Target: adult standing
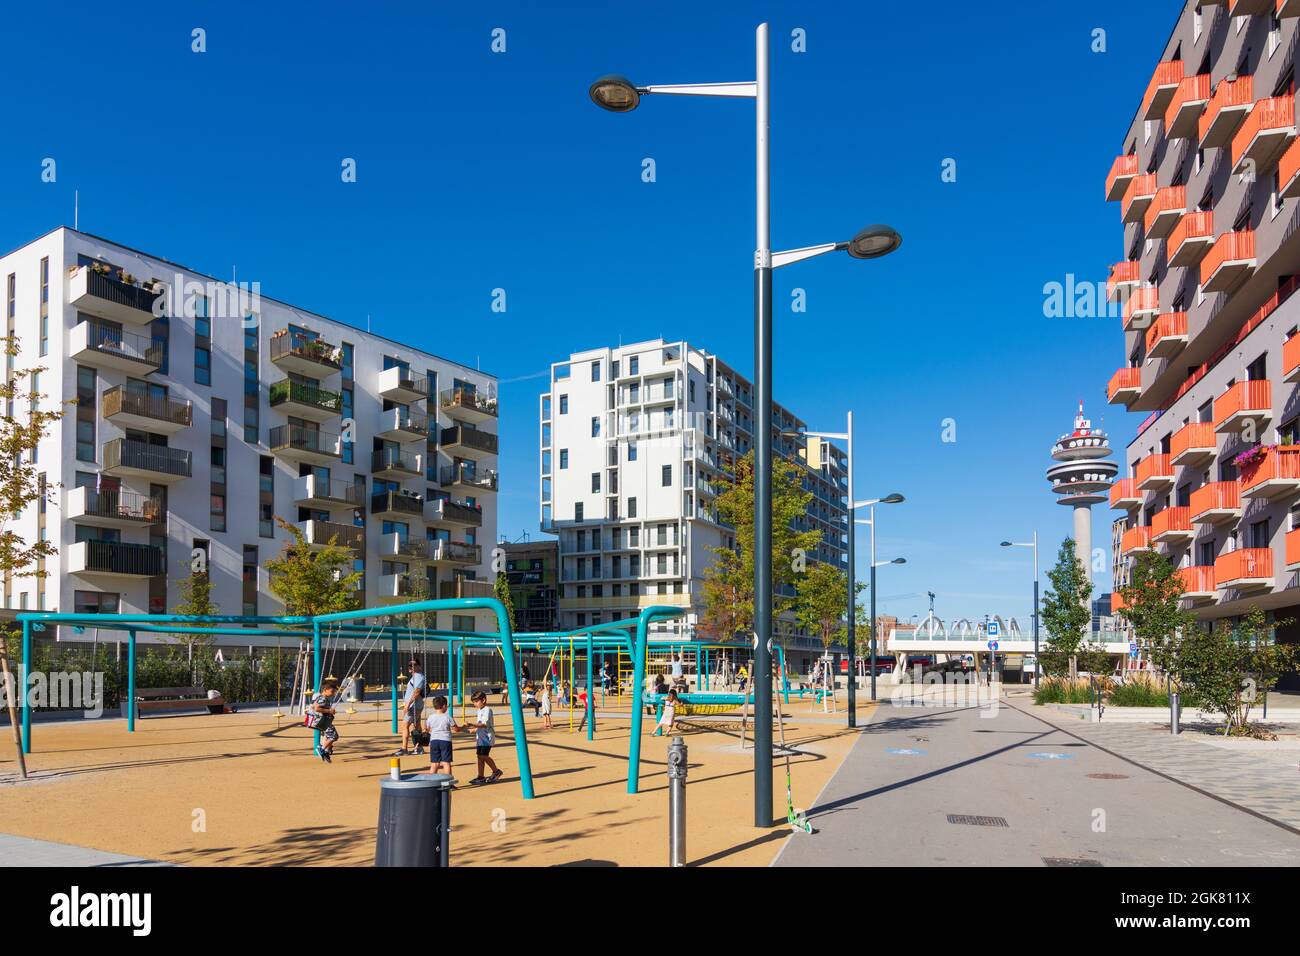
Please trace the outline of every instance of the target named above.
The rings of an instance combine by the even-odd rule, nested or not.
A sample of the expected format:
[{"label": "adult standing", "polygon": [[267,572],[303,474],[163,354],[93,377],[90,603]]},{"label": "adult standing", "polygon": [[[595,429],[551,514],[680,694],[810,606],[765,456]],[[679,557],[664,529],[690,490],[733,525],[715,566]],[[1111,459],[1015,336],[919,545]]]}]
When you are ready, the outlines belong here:
[{"label": "adult standing", "polygon": [[[427,684],[421,665],[417,660],[413,659],[408,662],[408,679],[403,704],[402,741],[400,749],[395,752],[394,756],[404,756],[410,752],[412,733],[418,734]],[[416,753],[421,755],[424,751],[423,746],[417,743]]]}]

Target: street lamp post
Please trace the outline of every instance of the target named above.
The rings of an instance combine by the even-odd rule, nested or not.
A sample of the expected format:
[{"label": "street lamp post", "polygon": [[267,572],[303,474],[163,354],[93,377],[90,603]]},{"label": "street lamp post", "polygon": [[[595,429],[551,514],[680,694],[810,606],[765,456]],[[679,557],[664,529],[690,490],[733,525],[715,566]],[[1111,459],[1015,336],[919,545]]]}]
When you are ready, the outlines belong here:
[{"label": "street lamp post", "polygon": [[1035,531],[1031,542],[1019,542],[1005,541],[1001,542],[1001,547],[1029,547],[1033,549],[1033,565],[1034,569],[1032,623],[1035,663],[1034,680],[1034,687],[1038,688],[1041,669],[1041,662],[1039,656],[1039,574],[1038,551],[1038,537]]},{"label": "street lamp post", "polygon": [[906,564],[906,559],[901,557],[885,561],[876,561],[874,505],[882,503],[897,503],[903,501],[903,496],[895,494],[884,498],[855,503],[854,507],[869,507],[869,519],[858,519],[857,523],[871,526],[870,547],[870,577],[868,586],[870,593],[871,663],[871,698],[873,702],[877,700],[877,666],[876,661],[878,646],[878,637],[876,623],[876,567],[894,564]]},{"label": "street lamp post", "polygon": [[755,623],[754,691],[755,697],[755,826],[768,827],[773,822],[772,801],[771,662],[769,644],[772,630],[771,494],[773,329],[772,272],[776,268],[833,251],[845,251],[856,259],[878,258],[896,250],[902,239],[894,229],[882,225],[868,226],[846,242],[836,242],[773,253],[770,240],[770,214],[769,101],[770,69],[768,24],[762,23],[756,29],[756,78],[755,82],[637,86],[622,76],[610,75],[595,80],[588,93],[595,104],[614,113],[635,110],[644,95],[659,94],[752,98],[756,107],[756,247],[754,255],[754,301],[756,430],[754,483]]}]

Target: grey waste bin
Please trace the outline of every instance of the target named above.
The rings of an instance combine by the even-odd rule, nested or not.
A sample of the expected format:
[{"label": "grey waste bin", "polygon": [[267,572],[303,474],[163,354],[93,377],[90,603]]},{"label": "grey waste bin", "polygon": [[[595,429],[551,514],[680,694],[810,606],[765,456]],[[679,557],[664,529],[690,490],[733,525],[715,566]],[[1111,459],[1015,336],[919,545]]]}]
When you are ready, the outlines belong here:
[{"label": "grey waste bin", "polygon": [[451,790],[452,776],[426,773],[395,780],[390,778],[381,780],[380,806],[375,856],[376,867],[444,867],[448,865]]},{"label": "grey waste bin", "polygon": [[361,677],[354,678],[353,695],[357,702],[365,702],[366,684],[365,679]]}]

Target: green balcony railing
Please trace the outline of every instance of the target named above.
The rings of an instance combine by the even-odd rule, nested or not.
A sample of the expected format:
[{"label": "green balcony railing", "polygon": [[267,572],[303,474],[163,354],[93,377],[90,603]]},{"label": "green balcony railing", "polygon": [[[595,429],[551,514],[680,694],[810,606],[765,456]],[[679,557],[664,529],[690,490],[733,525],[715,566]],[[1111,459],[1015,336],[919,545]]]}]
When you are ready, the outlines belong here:
[{"label": "green balcony railing", "polygon": [[342,410],[342,393],[287,379],[270,384],[270,406],[275,407],[288,403],[309,406],[323,410],[338,413]]}]

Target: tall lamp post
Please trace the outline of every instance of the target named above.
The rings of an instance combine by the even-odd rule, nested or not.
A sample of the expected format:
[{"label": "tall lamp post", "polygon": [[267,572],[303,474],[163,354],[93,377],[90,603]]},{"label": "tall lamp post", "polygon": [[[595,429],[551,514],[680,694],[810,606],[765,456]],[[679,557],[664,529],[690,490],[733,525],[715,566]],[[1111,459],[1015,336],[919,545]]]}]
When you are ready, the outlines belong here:
[{"label": "tall lamp post", "polygon": [[[754,255],[754,292],[756,433],[754,483],[755,510],[754,555],[771,555],[772,363],[772,270],[833,251],[845,251],[855,259],[878,258],[896,250],[901,243],[901,235],[886,225],[869,226],[847,241],[828,243],[773,253],[770,241],[769,83],[770,77],[768,25],[764,22],[756,28],[756,81],[746,82],[637,86],[623,76],[608,75],[595,80],[588,93],[595,104],[614,113],[635,110],[643,96],[651,94],[751,98],[756,104],[756,247]],[[755,646],[754,669],[755,719],[755,826],[766,828],[773,823],[772,791],[771,666],[769,642],[772,630],[772,562],[755,559]]]},{"label": "tall lamp post", "polygon": [[1039,687],[1039,677],[1041,670],[1041,663],[1039,657],[1039,576],[1038,553],[1038,537],[1035,531],[1031,542],[1019,542],[1005,541],[1001,542],[1001,547],[1029,547],[1033,549],[1033,564],[1034,570],[1032,624],[1035,662],[1034,681],[1034,688]]},{"label": "tall lamp post", "polygon": [[903,495],[894,494],[883,498],[854,503],[854,508],[869,507],[869,519],[857,519],[856,523],[871,526],[870,543],[870,577],[868,586],[870,593],[871,661],[871,699],[874,703],[877,699],[877,663],[878,639],[876,621],[876,568],[892,564],[906,564],[906,559],[901,557],[883,561],[876,561],[875,525],[874,508],[876,504],[889,504],[903,502]]}]

